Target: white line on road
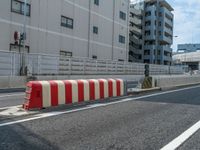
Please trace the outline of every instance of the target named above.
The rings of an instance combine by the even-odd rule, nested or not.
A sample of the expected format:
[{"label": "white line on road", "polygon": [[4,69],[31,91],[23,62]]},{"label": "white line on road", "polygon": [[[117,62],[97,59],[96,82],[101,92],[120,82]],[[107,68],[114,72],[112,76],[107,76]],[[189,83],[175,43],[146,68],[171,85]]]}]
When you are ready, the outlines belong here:
[{"label": "white line on road", "polygon": [[162,148],[160,149],[163,150],[174,150],[181,146],[185,141],[186,141],[194,134],[200,129],[200,121],[198,121],[198,122],[184,132],[179,136],[172,141],[168,144]]},{"label": "white line on road", "polygon": [[200,86],[196,86],[192,87],[180,89],[169,91],[162,92],[148,95],[139,97],[131,98],[121,99],[123,100],[118,101],[110,102],[102,104],[98,104],[88,105],[86,107],[82,108],[77,108],[72,110],[62,111],[58,111],[46,113],[38,114],[40,115],[35,115],[31,118],[24,119],[20,120],[14,121],[9,122],[0,124],[0,127],[11,125],[19,123],[28,122],[26,121],[31,121],[44,118],[66,114],[70,113],[75,112],[86,110],[99,107],[103,107],[115,104],[123,103],[125,102],[137,100],[150,97],[157,96],[161,95],[166,94],[182,91],[192,89],[199,88]]},{"label": "white line on road", "polygon": [[22,96],[26,94],[23,93],[19,93],[21,94],[10,94],[4,95],[0,95],[0,98],[7,97],[18,96]]}]

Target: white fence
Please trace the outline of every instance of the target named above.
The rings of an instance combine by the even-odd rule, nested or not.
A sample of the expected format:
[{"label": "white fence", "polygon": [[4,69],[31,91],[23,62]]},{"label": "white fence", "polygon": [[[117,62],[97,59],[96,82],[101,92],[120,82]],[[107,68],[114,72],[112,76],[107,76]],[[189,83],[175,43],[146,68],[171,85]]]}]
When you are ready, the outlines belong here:
[{"label": "white fence", "polygon": [[[52,55],[36,54],[25,54],[25,66],[27,66],[32,75],[38,75],[100,75],[113,75],[127,74],[134,75],[144,75],[144,64],[140,63],[132,63],[116,61],[106,60],[97,60],[85,58],[73,58],[56,56]],[[19,75],[20,71],[21,59],[21,54],[13,52],[0,51],[0,76],[14,76]],[[154,65],[150,65],[150,74],[153,75],[177,74],[183,74],[183,70],[182,67],[170,66]]]}]

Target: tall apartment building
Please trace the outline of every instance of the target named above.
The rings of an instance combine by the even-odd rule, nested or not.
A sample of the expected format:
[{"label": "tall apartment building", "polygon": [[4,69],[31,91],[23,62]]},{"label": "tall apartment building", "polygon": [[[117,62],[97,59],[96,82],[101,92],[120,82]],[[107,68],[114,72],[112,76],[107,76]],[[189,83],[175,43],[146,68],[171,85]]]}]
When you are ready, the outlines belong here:
[{"label": "tall apartment building", "polygon": [[124,61],[128,61],[128,52],[129,32],[128,28],[129,24],[129,0],[27,0],[27,12],[24,22],[24,0],[0,0],[0,32],[1,36],[0,41],[0,50],[17,51],[22,50],[22,47],[16,44],[14,37],[15,33],[23,31],[23,23],[26,22],[26,42],[25,40],[26,47],[25,51],[32,53],[40,53],[58,55],[64,55],[78,57],[87,57],[97,59],[108,59]]},{"label": "tall apartment building", "polygon": [[[143,62],[145,63],[158,64],[170,65],[172,61],[172,50],[171,46],[173,42],[173,18],[174,18],[172,13],[173,9],[166,0],[145,0],[135,4],[131,4],[131,6],[139,10],[137,11],[143,10],[143,14],[142,19],[143,22],[142,29],[144,32],[142,38],[144,42],[143,47]],[[132,13],[138,12],[136,11],[132,11]],[[140,49],[135,50],[139,52]],[[131,8],[130,11],[132,10]]]},{"label": "tall apartment building", "polygon": [[195,51],[200,50],[200,44],[178,44],[178,48],[177,50],[178,54],[180,52],[197,52]]},{"label": "tall apartment building", "polygon": [[144,10],[140,7],[138,7],[138,5],[131,4],[130,7],[130,17],[129,15],[130,23],[129,28],[130,32],[129,37],[129,62],[143,62],[143,50],[144,46],[143,33],[143,16]]}]

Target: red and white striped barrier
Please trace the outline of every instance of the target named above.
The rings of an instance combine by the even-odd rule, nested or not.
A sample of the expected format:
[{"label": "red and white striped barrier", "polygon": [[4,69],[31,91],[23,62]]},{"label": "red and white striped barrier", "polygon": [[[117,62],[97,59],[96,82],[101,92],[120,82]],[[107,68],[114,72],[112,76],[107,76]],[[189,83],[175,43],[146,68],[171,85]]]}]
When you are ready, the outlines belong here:
[{"label": "red and white striped barrier", "polygon": [[105,99],[111,97],[123,96],[124,94],[124,81],[120,79],[93,79],[89,80],[78,80],[48,81],[32,81],[27,83],[26,98],[25,97],[26,100],[23,106],[25,109],[29,109],[40,108],[38,109],[49,107],[56,106],[64,104],[68,104],[85,102],[90,101],[102,99]]}]

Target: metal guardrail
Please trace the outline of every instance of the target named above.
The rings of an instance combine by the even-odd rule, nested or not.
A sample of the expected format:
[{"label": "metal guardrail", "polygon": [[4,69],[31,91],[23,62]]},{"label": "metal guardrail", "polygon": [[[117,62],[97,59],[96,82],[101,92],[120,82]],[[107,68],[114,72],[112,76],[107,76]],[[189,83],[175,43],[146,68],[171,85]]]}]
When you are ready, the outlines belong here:
[{"label": "metal guardrail", "polygon": [[[100,75],[98,74],[105,75],[133,75],[144,75],[144,68],[145,64],[139,63],[133,63],[116,61],[108,60],[97,60],[86,58],[78,58],[72,57],[70,58],[68,57],[51,55],[41,54],[25,54],[25,65],[28,69],[30,74],[35,75]],[[13,52],[0,51],[0,76],[15,76],[19,75],[20,71],[20,66],[21,62],[20,60],[21,54]],[[184,74],[182,67],[178,66],[172,66],[152,65],[150,64],[150,75],[179,74]]]}]

